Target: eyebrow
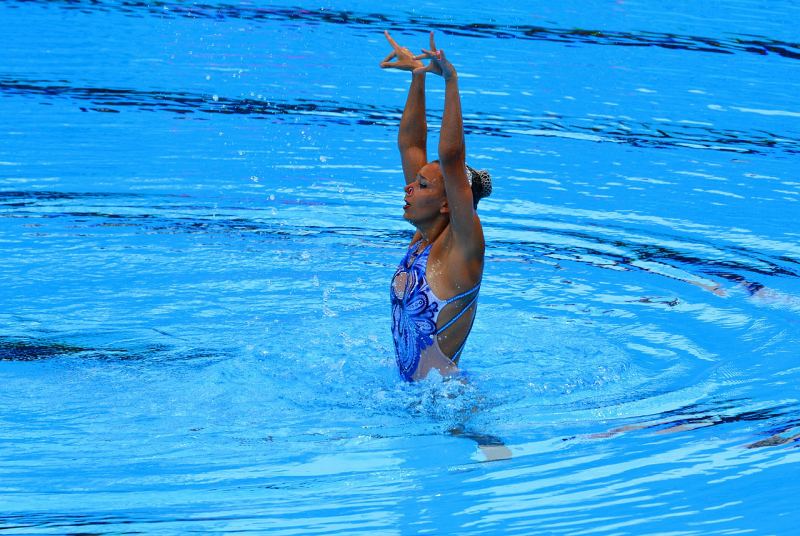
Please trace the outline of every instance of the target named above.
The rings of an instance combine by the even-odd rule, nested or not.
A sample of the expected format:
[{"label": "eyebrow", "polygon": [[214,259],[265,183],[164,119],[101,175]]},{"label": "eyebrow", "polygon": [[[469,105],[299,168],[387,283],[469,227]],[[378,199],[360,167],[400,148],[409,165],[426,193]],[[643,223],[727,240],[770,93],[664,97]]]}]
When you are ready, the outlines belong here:
[{"label": "eyebrow", "polygon": [[418,171],[417,176],[418,180],[420,178],[424,179],[429,182],[430,182],[430,179],[427,177],[426,177],[419,172]]}]

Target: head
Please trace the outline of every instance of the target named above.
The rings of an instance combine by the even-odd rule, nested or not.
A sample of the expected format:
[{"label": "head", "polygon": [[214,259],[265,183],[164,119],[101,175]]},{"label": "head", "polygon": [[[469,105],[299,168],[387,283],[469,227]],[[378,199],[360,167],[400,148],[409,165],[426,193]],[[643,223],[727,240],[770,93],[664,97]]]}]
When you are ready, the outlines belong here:
[{"label": "head", "polygon": [[418,171],[415,181],[406,185],[405,192],[404,218],[416,226],[428,222],[432,222],[438,218],[449,218],[449,211],[442,173],[438,161],[434,161],[425,165]]},{"label": "head", "polygon": [[[414,225],[428,221],[432,221],[439,217],[449,218],[449,211],[443,177],[439,162],[435,160],[423,166],[418,173],[415,181],[406,186],[404,217]],[[492,189],[491,178],[486,170],[478,170],[466,165],[466,176],[472,191],[474,208],[477,208],[478,200],[490,196]]]}]

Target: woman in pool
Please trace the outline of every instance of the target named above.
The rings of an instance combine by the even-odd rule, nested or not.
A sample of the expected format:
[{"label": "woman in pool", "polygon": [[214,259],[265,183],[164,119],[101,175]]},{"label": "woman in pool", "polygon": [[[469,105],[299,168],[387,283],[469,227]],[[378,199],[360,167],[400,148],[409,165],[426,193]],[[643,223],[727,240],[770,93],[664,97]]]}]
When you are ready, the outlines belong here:
[{"label": "woman in pool", "polygon": [[[397,361],[401,375],[408,381],[423,379],[433,368],[445,377],[458,373],[458,362],[475,318],[478,294],[483,273],[485,245],[483,231],[476,210],[478,200],[491,194],[491,184],[488,173],[465,166],[465,147],[457,72],[442,51],[437,49],[431,32],[429,49],[418,56],[398,45],[386,31],[386,37],[393,50],[380,64],[382,68],[391,68],[412,72],[412,79],[399,130],[398,143],[406,183],[404,217],[417,229],[408,249],[391,282],[392,325]],[[445,82],[445,102],[438,149],[438,160],[428,162],[425,96],[425,78],[428,72],[442,76]],[[421,59],[429,59],[430,63],[424,67]]]}]

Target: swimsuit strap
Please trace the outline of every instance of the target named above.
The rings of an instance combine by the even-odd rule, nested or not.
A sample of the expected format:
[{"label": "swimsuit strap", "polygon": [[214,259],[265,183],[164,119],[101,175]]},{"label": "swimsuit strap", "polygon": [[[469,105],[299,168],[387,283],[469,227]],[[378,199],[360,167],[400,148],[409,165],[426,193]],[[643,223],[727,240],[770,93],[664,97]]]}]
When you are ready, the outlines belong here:
[{"label": "swimsuit strap", "polygon": [[[478,297],[478,293],[476,291],[475,294],[471,301],[457,314],[451,319],[441,328],[436,331],[437,336],[446,330],[462,316],[463,316],[466,311],[469,310],[476,301]],[[452,299],[447,301],[446,304],[451,302],[455,299],[462,297],[469,294],[469,293],[477,290],[480,284],[478,285],[466,293],[464,293]]]},{"label": "swimsuit strap", "polygon": [[[468,337],[466,337],[457,351],[450,360],[455,364],[464,348],[467,342]],[[475,317],[473,316],[468,333],[470,332],[474,323]]]},{"label": "swimsuit strap", "polygon": [[469,290],[445,300],[445,305],[449,304],[474,292],[480,289],[481,282],[479,281],[476,285]]}]

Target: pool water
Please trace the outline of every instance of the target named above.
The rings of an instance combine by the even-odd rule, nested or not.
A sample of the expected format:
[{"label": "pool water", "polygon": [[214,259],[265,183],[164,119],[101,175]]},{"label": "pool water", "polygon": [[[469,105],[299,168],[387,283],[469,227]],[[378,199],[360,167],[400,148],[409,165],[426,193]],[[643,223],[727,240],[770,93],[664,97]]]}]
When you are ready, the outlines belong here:
[{"label": "pool water", "polygon": [[[0,532],[11,534],[230,533],[311,534],[789,534],[796,530],[800,431],[800,232],[800,74],[799,6],[793,1],[659,4],[642,0],[464,7],[448,1],[392,9],[358,1],[298,7],[251,2],[211,3],[11,0],[0,4],[0,279]],[[388,51],[383,29],[414,50],[426,46],[429,28],[459,72],[469,162],[494,176],[494,193],[478,207],[488,243],[478,317],[460,363],[470,380],[404,383],[397,372],[389,324],[389,281],[413,230],[402,219],[402,182],[395,137],[410,76],[377,68]],[[434,152],[444,95],[440,79],[428,81],[430,151]]]}]

